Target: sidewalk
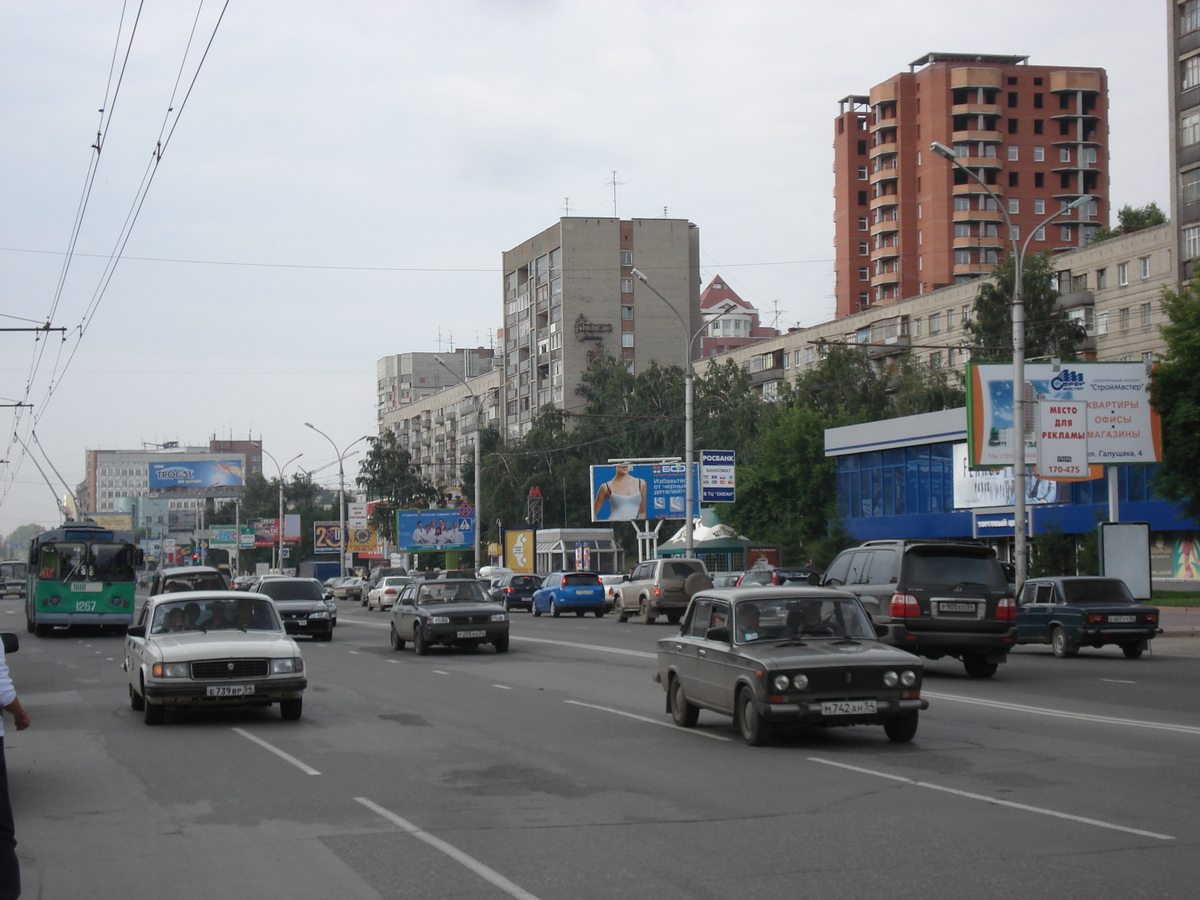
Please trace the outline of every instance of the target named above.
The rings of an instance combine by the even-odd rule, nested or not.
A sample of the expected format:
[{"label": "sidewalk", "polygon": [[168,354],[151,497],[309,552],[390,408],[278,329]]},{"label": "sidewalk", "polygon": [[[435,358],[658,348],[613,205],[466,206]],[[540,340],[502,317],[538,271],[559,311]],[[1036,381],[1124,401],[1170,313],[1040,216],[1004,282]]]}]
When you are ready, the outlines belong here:
[{"label": "sidewalk", "polygon": [[1163,637],[1200,637],[1200,607],[1159,607],[1160,613],[1160,626],[1163,630]]}]

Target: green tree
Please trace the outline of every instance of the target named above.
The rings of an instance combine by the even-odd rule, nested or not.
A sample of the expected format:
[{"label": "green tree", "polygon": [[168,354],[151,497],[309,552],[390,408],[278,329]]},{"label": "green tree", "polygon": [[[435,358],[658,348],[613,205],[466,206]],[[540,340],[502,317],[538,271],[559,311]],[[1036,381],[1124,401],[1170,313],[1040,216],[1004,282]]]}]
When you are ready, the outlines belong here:
[{"label": "green tree", "polygon": [[[1083,327],[1069,319],[1065,312],[1055,307],[1059,294],[1054,285],[1055,273],[1053,260],[1047,252],[1025,258],[1022,275],[1025,315],[1025,355],[1027,359],[1055,357],[1067,360],[1077,359],[1077,346],[1087,337]],[[981,283],[975,298],[972,317],[964,326],[971,343],[971,358],[978,362],[1002,362],[1012,360],[1012,302],[1015,280],[1014,263],[1011,257],[996,267],[991,277]]]},{"label": "green tree", "polygon": [[868,359],[867,353],[860,347],[829,344],[821,347],[821,358],[817,364],[803,373],[794,383],[784,386],[780,393],[781,399],[787,406],[805,406],[821,413],[829,420],[841,420],[838,424],[871,421],[890,417],[889,378]]},{"label": "green tree", "polygon": [[398,444],[395,434],[385,430],[380,436],[369,439],[370,448],[360,467],[357,484],[372,499],[379,501],[372,512],[370,522],[384,538],[393,543],[397,541],[395,512],[401,509],[425,507],[440,500],[440,493],[434,485],[421,477],[418,470],[412,466],[410,454]]},{"label": "green tree", "polygon": [[1143,206],[1136,208],[1126,205],[1121,208],[1118,213],[1118,229],[1112,229],[1105,226],[1098,229],[1093,235],[1089,243],[1093,244],[1129,232],[1166,223],[1168,219],[1161,209],[1153,201]]},{"label": "green tree", "polygon": [[957,408],[965,405],[965,392],[961,376],[947,368],[935,367],[911,354],[903,357],[894,372],[891,384],[892,416],[897,417],[906,416]]},{"label": "green tree", "polygon": [[[21,549],[20,554],[22,555],[26,552],[28,544],[30,540],[48,529],[42,526],[35,524],[20,525],[4,538],[4,545],[15,544],[19,545]],[[7,552],[0,555],[7,558]]]},{"label": "green tree", "polygon": [[1186,515],[1200,519],[1200,392],[1196,389],[1200,381],[1200,277],[1189,285],[1176,290],[1164,289],[1161,303],[1168,322],[1159,329],[1166,344],[1166,352],[1158,364],[1152,385],[1152,400],[1161,417],[1163,440],[1163,463],[1158,471],[1155,486],[1160,496],[1180,503]]}]

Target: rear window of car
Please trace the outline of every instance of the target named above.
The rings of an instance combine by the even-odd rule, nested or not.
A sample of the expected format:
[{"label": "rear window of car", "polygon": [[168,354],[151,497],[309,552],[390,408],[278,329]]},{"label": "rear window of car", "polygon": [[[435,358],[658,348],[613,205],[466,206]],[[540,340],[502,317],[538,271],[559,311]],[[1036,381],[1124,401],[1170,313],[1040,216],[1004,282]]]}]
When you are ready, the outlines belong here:
[{"label": "rear window of car", "polygon": [[563,586],[597,585],[600,584],[599,576],[595,574],[566,574],[563,578]]},{"label": "rear window of car", "polygon": [[1069,603],[1103,602],[1116,603],[1131,603],[1135,601],[1124,582],[1116,579],[1091,581],[1064,581],[1061,585],[1065,601]]},{"label": "rear window of car", "polygon": [[685,579],[692,574],[702,571],[703,567],[701,563],[693,561],[676,561],[668,563],[664,567],[664,573],[672,577]]},{"label": "rear window of car", "polygon": [[257,592],[278,600],[323,600],[323,594],[320,588],[314,583],[310,581],[265,581],[259,585]]},{"label": "rear window of car", "polygon": [[741,582],[743,586],[758,585],[766,585],[771,584],[772,578],[772,573],[768,570],[747,571],[742,577]]},{"label": "rear window of car", "polygon": [[913,550],[907,555],[904,582],[909,586],[954,587],[960,585],[977,585],[996,590],[1007,590],[1007,582],[997,560],[991,556],[980,553]]},{"label": "rear window of car", "polygon": [[508,584],[512,586],[531,587],[539,587],[541,583],[541,579],[536,576],[523,575],[521,576],[512,576]]}]

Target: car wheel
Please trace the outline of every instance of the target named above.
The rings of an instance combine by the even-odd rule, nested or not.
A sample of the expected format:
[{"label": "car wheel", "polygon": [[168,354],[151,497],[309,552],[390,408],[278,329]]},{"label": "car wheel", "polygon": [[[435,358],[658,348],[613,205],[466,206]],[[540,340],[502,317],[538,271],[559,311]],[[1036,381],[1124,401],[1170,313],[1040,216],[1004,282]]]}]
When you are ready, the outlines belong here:
[{"label": "car wheel", "polygon": [[143,712],[143,720],[146,725],[157,725],[162,724],[165,720],[165,706],[157,704],[153,704],[144,701]]},{"label": "car wheel", "polygon": [[504,636],[506,637],[498,638],[492,642],[496,653],[504,653],[508,651],[509,645],[509,636]]},{"label": "car wheel", "polygon": [[998,663],[988,662],[985,656],[981,654],[963,654],[962,661],[969,678],[991,678],[998,669]]},{"label": "car wheel", "polygon": [[302,698],[293,698],[280,700],[279,704],[282,719],[290,721],[299,720],[302,715]]},{"label": "car wheel", "polygon": [[618,623],[623,623],[627,621],[629,617],[628,613],[620,609],[617,609],[616,616]]},{"label": "car wheel", "polygon": [[681,613],[676,612],[674,613],[668,613],[667,618],[668,622],[673,625],[678,624],[681,618]]},{"label": "car wheel", "polygon": [[26,627],[28,633],[34,633],[35,629],[34,623],[29,617],[28,612],[26,615]]},{"label": "car wheel", "polygon": [[503,606],[506,612],[512,612],[512,603],[507,599],[503,602]]},{"label": "car wheel", "polygon": [[1075,656],[1078,651],[1078,646],[1068,638],[1064,630],[1060,627],[1056,626],[1051,633],[1051,644],[1054,654],[1058,658],[1065,658]]},{"label": "car wheel", "polygon": [[534,617],[540,617],[542,613],[535,603],[531,605],[531,612]]},{"label": "car wheel", "polygon": [[884,729],[889,741],[899,743],[910,742],[916,734],[919,722],[918,713],[914,712],[909,715],[894,717],[884,721]]},{"label": "car wheel", "polygon": [[735,710],[738,727],[745,742],[751,746],[764,746],[769,742],[773,732],[773,726],[760,715],[756,708],[752,691],[748,688],[743,688],[738,695],[735,706]]},{"label": "car wheel", "polygon": [[644,624],[649,625],[654,623],[656,617],[651,614],[649,604],[646,599],[641,599],[639,610]]},{"label": "car wheel", "polygon": [[143,711],[145,702],[141,694],[140,694],[134,690],[131,684],[128,685],[129,693],[130,706],[133,711],[138,712]]},{"label": "car wheel", "polygon": [[420,656],[428,656],[430,647],[423,635],[422,629],[418,626],[414,630],[413,644],[415,652]]},{"label": "car wheel", "polygon": [[332,628],[329,632],[323,635],[319,636],[319,639],[326,642],[331,642],[333,638]]},{"label": "car wheel", "polygon": [[689,702],[686,697],[681,682],[678,678],[671,678],[669,696],[672,717],[676,724],[682,727],[689,728],[694,727],[698,720],[699,708]]},{"label": "car wheel", "polygon": [[40,638],[49,636],[51,632],[52,628],[50,625],[39,623],[34,625],[34,632],[35,636]]},{"label": "car wheel", "polygon": [[556,601],[552,598],[550,602],[550,609],[552,617],[560,617],[560,610]]},{"label": "car wheel", "polygon": [[594,614],[597,618],[601,618],[605,616],[606,610],[602,609],[597,609]]},{"label": "car wheel", "polygon": [[398,635],[393,624],[390,628],[390,644],[392,649],[396,651],[404,650],[405,640]]},{"label": "car wheel", "polygon": [[1138,659],[1143,655],[1144,648],[1140,642],[1128,642],[1121,645],[1121,648],[1125,656],[1130,659]]}]

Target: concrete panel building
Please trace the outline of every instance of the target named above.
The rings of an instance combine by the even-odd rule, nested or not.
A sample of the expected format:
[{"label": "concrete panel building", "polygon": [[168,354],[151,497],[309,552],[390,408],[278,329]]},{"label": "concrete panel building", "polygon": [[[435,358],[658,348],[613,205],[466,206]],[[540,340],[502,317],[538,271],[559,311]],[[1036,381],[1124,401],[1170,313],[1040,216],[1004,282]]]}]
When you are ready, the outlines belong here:
[{"label": "concrete panel building", "polygon": [[[377,360],[377,419],[381,429],[386,413],[427,397],[457,382],[459,378],[470,379],[493,370],[493,349],[480,347],[434,352],[413,352],[391,355]],[[446,365],[438,364],[437,357]]]}]

